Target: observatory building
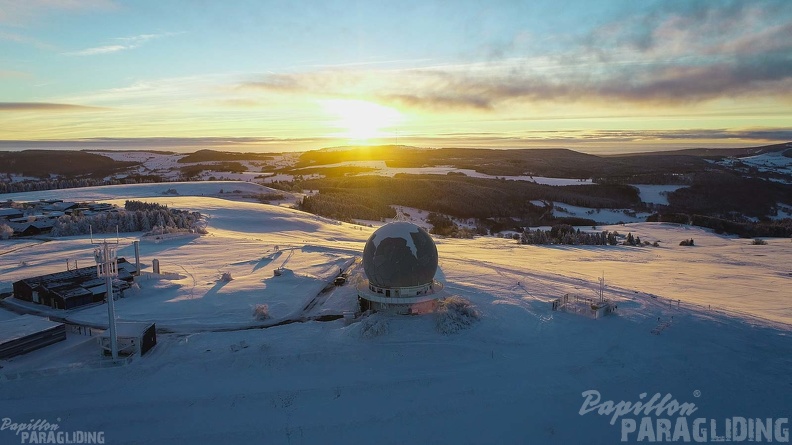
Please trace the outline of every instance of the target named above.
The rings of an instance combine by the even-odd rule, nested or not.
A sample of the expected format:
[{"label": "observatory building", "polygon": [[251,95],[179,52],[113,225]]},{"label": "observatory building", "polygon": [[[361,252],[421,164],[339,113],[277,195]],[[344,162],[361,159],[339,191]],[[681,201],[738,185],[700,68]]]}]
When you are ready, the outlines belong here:
[{"label": "observatory building", "polygon": [[362,310],[389,311],[406,314],[424,312],[432,309],[444,286],[434,279],[438,264],[438,256],[437,249],[431,237],[425,230],[414,224],[402,221],[388,223],[376,230],[367,241],[363,254],[363,266],[368,280],[362,282],[358,287],[358,299]]}]

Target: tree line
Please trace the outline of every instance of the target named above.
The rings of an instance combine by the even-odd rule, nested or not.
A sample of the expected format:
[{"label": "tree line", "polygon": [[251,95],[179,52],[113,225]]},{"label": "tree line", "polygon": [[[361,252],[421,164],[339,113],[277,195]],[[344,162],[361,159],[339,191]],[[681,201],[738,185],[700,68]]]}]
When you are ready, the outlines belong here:
[{"label": "tree line", "polygon": [[718,234],[733,234],[743,238],[766,237],[792,237],[792,219],[789,218],[777,220],[761,220],[756,222],[746,219],[742,219],[738,221],[704,215],[680,213],[656,213],[647,218],[647,222],[667,222],[680,224],[693,225],[711,229]]},{"label": "tree line", "polygon": [[137,201],[127,201],[125,206],[129,205],[130,209],[99,213],[92,215],[65,215],[58,218],[49,235],[54,237],[80,235],[85,235],[91,232],[98,233],[133,232],[141,231],[152,234],[187,232],[206,233],[200,213],[181,210],[172,209],[156,204]]},{"label": "tree line", "polygon": [[120,180],[115,179],[109,180],[88,178],[72,179],[55,179],[29,180],[18,182],[0,182],[0,194],[37,191],[100,186],[109,185],[134,184],[165,182],[170,182],[169,180],[156,176],[140,176],[136,177],[130,177]]},{"label": "tree line", "polygon": [[618,245],[618,232],[603,231],[599,232],[583,232],[567,224],[553,225],[550,230],[537,229],[533,230],[528,229],[522,232],[519,239],[520,244],[535,244],[542,245],[555,244],[578,245]]}]

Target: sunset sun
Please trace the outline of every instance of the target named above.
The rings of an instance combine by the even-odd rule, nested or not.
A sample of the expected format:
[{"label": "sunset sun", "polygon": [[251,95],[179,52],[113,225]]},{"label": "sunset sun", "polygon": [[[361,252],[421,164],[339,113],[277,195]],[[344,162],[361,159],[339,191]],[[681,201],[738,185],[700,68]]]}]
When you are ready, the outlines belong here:
[{"label": "sunset sun", "polygon": [[358,141],[365,141],[370,139],[383,137],[388,134],[385,130],[392,129],[402,121],[402,116],[400,112],[393,108],[362,100],[329,100],[321,102],[328,113],[335,119],[331,126],[340,130],[339,136]]}]

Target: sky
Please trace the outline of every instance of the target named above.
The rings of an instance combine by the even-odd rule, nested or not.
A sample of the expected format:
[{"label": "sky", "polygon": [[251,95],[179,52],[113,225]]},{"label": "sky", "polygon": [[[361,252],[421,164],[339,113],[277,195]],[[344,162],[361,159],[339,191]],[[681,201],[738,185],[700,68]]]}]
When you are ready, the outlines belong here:
[{"label": "sky", "polygon": [[253,151],[296,151],[344,145],[401,144],[425,147],[568,148],[597,154],[702,147],[753,146],[792,141],[792,1],[768,1],[466,1],[328,0],[324,1],[0,0],[0,149],[53,148],[139,148],[184,151],[207,148]]}]

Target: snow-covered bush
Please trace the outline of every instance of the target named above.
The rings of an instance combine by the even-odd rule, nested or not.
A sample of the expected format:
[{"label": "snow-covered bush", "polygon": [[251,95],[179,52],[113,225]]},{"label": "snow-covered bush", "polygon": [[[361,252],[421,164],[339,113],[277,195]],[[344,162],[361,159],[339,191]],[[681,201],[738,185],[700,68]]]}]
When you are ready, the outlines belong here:
[{"label": "snow-covered bush", "polygon": [[753,240],[751,244],[754,245],[767,245],[767,243],[765,240],[758,238],[757,238]]},{"label": "snow-covered bush", "polygon": [[220,279],[221,282],[229,282],[233,280],[233,279],[230,272],[223,272]]},{"label": "snow-covered bush", "polygon": [[445,334],[457,333],[460,330],[468,328],[480,319],[480,315],[471,302],[459,296],[451,296],[439,302],[439,306],[436,315],[436,327],[439,332]]},{"label": "snow-covered bush", "polygon": [[373,338],[387,334],[389,329],[388,319],[384,318],[381,318],[374,316],[364,319],[361,323],[360,335],[364,338]]},{"label": "snow-covered bush", "polygon": [[257,320],[265,320],[270,318],[269,310],[267,304],[257,304],[254,308],[254,318]]},{"label": "snow-covered bush", "polygon": [[0,239],[5,240],[9,239],[13,234],[14,232],[12,228],[6,224],[0,224]]},{"label": "snow-covered bush", "polygon": [[139,284],[140,283],[134,282],[130,285],[130,287],[123,291],[122,296],[125,297],[139,295],[141,292],[141,288]]}]

